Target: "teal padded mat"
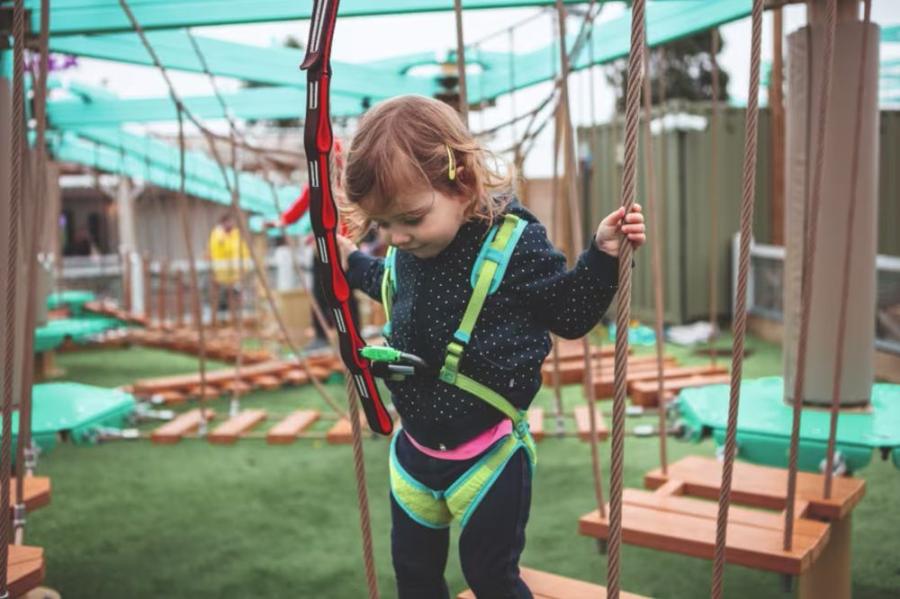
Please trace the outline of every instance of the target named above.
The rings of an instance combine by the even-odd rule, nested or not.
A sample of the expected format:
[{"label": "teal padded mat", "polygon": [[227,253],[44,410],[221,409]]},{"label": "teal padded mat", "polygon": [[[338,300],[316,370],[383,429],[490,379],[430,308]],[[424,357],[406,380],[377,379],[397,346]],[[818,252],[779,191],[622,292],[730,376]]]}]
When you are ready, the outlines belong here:
[{"label": "teal padded mat", "polygon": [[46,325],[36,328],[34,352],[42,352],[57,349],[68,337],[77,343],[84,343],[93,336],[118,327],[122,326],[118,319],[96,316],[90,317],[50,320]]},{"label": "teal padded mat", "polygon": [[[783,402],[783,380],[780,376],[744,381],[741,388],[741,399],[738,420],[738,455],[748,461],[782,467],[787,466],[793,408]],[[886,459],[892,452],[894,464],[900,469],[900,384],[873,384],[870,409],[863,411],[845,411],[839,415],[836,444],[851,472],[867,466],[875,449],[881,451]],[[713,385],[681,391],[676,406],[685,425],[688,438],[698,440],[711,434],[719,445],[723,444],[726,429],[729,392],[729,385]],[[821,460],[825,457],[829,430],[830,412],[826,409],[808,408],[803,410],[801,421],[799,463],[801,470],[818,471]]]},{"label": "teal padded mat", "polygon": [[81,315],[85,304],[96,300],[96,296],[93,292],[81,290],[67,290],[62,292],[48,294],[47,299],[47,309],[54,310],[63,307],[68,307],[71,315],[76,316]]},{"label": "teal padded mat", "polygon": [[[36,384],[33,388],[32,427],[32,436],[35,442],[43,450],[53,449],[60,438],[65,438],[77,444],[92,443],[93,433],[98,427],[120,428],[125,425],[136,404],[132,395],[119,390],[68,382]],[[13,443],[18,435],[19,425],[18,410],[13,414]]]}]

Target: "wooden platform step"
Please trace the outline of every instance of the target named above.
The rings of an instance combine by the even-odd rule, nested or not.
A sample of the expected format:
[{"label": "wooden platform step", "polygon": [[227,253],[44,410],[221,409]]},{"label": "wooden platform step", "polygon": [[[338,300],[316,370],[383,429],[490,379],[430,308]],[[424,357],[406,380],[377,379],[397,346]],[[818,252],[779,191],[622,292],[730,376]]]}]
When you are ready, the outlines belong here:
[{"label": "wooden platform step", "polygon": [[[808,503],[807,516],[833,521],[844,517],[856,506],[865,494],[865,480],[856,478],[844,477],[833,477],[832,497],[828,500],[823,497],[824,475],[799,471],[796,483],[796,501]],[[733,471],[732,495],[733,501],[744,505],[773,510],[784,510],[786,505],[787,470],[779,468],[736,462]],[[651,489],[657,489],[671,480],[678,480],[684,484],[684,494],[712,499],[718,499],[721,478],[722,466],[716,459],[697,456],[689,456],[668,465],[667,475],[663,475],[660,469],[652,470],[644,476],[644,485]]]},{"label": "wooden platform step", "polygon": [[154,395],[154,397],[158,397],[164,405],[180,405],[187,401],[187,394],[183,392],[175,390],[166,390],[168,391],[163,391]]},{"label": "wooden platform step", "polygon": [[217,427],[207,436],[210,443],[219,444],[234,444],[245,433],[267,418],[265,410],[253,409],[242,411],[235,416],[229,419]]},{"label": "wooden platform step", "polygon": [[8,548],[7,573],[8,589],[10,597],[19,597],[24,595],[42,584],[45,572],[45,562],[43,549],[39,547],[10,544]]},{"label": "wooden platform step", "polygon": [[[520,570],[522,578],[530,589],[535,599],[605,599],[607,595],[605,587],[599,585],[523,567]],[[457,599],[475,599],[475,596],[470,589],[458,594]],[[620,596],[624,599],[641,599],[641,596],[621,591]]]},{"label": "wooden platform step", "polygon": [[[23,479],[24,485],[24,500],[26,511],[30,512],[45,506],[49,504],[51,499],[51,481],[49,477],[39,476],[27,476]],[[15,509],[15,500],[17,492],[17,479],[13,476],[10,480],[10,513],[12,514]]]},{"label": "wooden platform step", "polygon": [[[626,489],[623,494],[622,519],[623,542],[652,549],[707,559],[713,559],[716,533],[717,504],[703,499],[681,497],[634,489]],[[733,564],[785,574],[798,575],[806,571],[825,548],[830,532],[829,524],[799,517],[795,522],[792,550],[783,550],[783,519],[780,513],[769,513],[732,505],[729,510],[729,519],[726,550],[726,561]],[[595,510],[579,519],[579,532],[584,535],[604,539],[608,538],[609,522]]]},{"label": "wooden platform step", "polygon": [[[194,409],[180,415],[169,422],[155,429],[151,435],[152,442],[158,444],[174,444],[179,442],[183,436],[198,429],[201,422],[201,413],[200,409]],[[214,411],[208,408],[204,410],[204,415],[207,420],[212,420],[215,415]]]},{"label": "wooden platform step", "polygon": [[[583,360],[560,361],[559,374],[561,384],[572,384],[581,383],[585,380]],[[656,371],[656,356],[631,356],[628,360],[629,373],[633,371]],[[554,366],[552,360],[545,362],[542,367],[542,383],[546,385],[553,384]],[[604,374],[612,373],[614,365],[613,359],[604,360],[599,364],[595,363],[595,379]],[[663,359],[665,366],[675,367],[676,363],[674,358],[667,357]]]},{"label": "wooden platform step", "polygon": [[[663,392],[676,394],[685,388],[719,384],[728,384],[730,380],[730,374],[713,374],[709,375],[695,375],[678,378],[667,378],[663,386]],[[630,387],[630,396],[633,404],[647,407],[658,405],[658,386],[656,380],[645,380],[632,383]]]},{"label": "wooden platform step", "polygon": [[268,444],[289,444],[294,442],[302,432],[309,428],[314,423],[320,418],[320,412],[315,410],[299,410],[292,413],[272,427],[268,432],[266,437]]},{"label": "wooden platform step", "polygon": [[[574,410],[574,415],[578,437],[583,441],[590,441],[591,436],[590,429],[590,414],[587,406],[577,406]],[[596,418],[596,434],[598,441],[604,441],[609,437],[609,432],[599,406],[595,406],[594,410]]]}]

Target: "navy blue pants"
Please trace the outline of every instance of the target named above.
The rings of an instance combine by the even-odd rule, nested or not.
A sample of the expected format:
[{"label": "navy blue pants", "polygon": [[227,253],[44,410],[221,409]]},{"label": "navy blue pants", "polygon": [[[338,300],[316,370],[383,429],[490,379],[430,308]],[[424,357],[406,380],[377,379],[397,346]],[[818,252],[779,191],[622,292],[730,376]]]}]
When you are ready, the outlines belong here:
[{"label": "navy blue pants", "polygon": [[[525,529],[529,515],[531,496],[531,469],[524,449],[520,449],[513,456],[468,521],[460,536],[459,545],[461,567],[467,583],[479,599],[529,599],[533,596],[519,576],[518,561],[525,544]],[[391,496],[392,520],[392,555],[397,584],[399,599],[446,599],[450,597],[444,574],[449,546],[449,529],[432,529],[413,521]],[[435,490],[445,490],[482,456],[462,461],[439,460],[423,454],[411,444],[405,433],[401,432],[396,444],[397,458],[410,475],[423,484]]]}]

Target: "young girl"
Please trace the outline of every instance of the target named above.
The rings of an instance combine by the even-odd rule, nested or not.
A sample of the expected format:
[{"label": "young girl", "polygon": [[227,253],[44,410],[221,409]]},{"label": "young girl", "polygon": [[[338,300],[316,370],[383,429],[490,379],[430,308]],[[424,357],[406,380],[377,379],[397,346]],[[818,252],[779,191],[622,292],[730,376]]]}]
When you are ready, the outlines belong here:
[{"label": "young girl", "polygon": [[623,234],[636,246],[645,241],[643,218],[638,205],[626,217],[622,208],[604,218],[573,270],[567,271],[565,257],[550,244],[544,227],[510,195],[510,178],[497,171],[489,155],[465,128],[455,111],[443,103],[423,97],[405,96],[380,103],[362,119],[346,159],[345,188],[350,213],[363,229],[374,223],[385,233],[394,249],[385,260],[361,254],[349,239],[340,238],[350,284],[388,306],[387,342],[394,348],[422,358],[434,371],[385,381],[403,423],[391,446],[392,555],[400,599],[450,597],[443,577],[448,551],[450,521],[457,520],[462,527],[459,543],[460,559],[465,579],[479,598],[532,597],[518,570],[530,505],[534,447],[524,415],[541,385],[541,366],[551,347],[549,332],[575,339],[589,332],[607,309],[617,289],[617,254]]}]

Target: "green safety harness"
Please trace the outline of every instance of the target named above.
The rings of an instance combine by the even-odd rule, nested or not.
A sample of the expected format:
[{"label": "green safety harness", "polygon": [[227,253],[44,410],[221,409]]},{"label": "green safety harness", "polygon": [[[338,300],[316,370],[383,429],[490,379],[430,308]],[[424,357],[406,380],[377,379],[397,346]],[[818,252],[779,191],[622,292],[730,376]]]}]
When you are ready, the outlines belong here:
[{"label": "green safety harness", "polygon": [[[514,215],[506,214],[502,223],[491,228],[474,265],[471,276],[473,291],[460,324],[448,346],[443,365],[436,374],[432,369],[430,374],[475,396],[503,413],[513,424],[513,431],[498,442],[478,461],[445,490],[434,490],[414,479],[399,463],[396,453],[396,434],[391,445],[390,468],[391,489],[395,500],[414,521],[431,528],[447,528],[455,518],[464,526],[507,463],[519,448],[525,448],[532,469],[536,464],[535,444],[529,430],[525,411],[519,410],[497,392],[459,372],[459,365],[487,297],[496,291],[502,280],[514,249],[528,222]],[[428,372],[422,359],[388,347],[367,347],[362,350],[364,358],[387,365],[390,378],[396,379]],[[395,248],[391,247],[387,252],[381,290],[387,321],[384,330],[386,339],[390,338],[392,299],[397,287]]]}]

